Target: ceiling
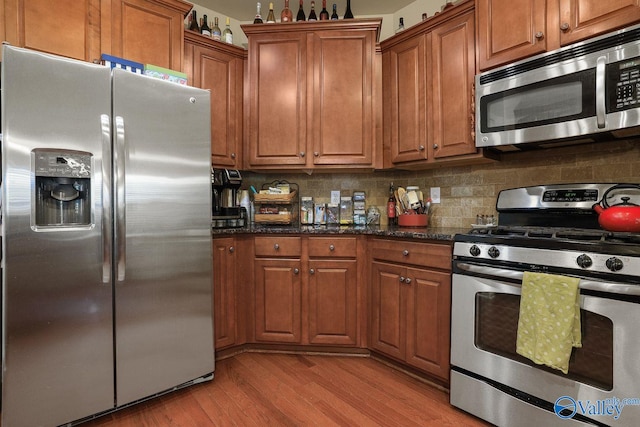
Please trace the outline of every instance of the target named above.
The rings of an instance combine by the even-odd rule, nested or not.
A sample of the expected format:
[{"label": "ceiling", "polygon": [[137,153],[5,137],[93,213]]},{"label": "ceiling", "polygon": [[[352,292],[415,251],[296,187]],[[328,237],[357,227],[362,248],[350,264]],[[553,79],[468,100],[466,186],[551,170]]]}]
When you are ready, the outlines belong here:
[{"label": "ceiling", "polygon": [[[255,15],[257,1],[253,0],[190,0],[195,4],[214,11],[239,21],[252,21]],[[351,7],[353,14],[357,16],[370,15],[379,15],[392,14],[397,11],[414,2],[416,0],[351,0]],[[343,17],[346,7],[346,0],[327,0],[327,8],[330,14],[333,2],[337,5],[338,16]],[[281,11],[284,6],[284,0],[277,0],[273,2],[274,4],[274,11],[278,20]],[[290,0],[290,7],[295,18],[299,5],[298,0]],[[264,19],[268,13],[269,1],[262,0],[262,15]],[[305,15],[309,14],[311,0],[304,0],[304,5]],[[316,12],[318,15],[322,8],[322,4],[321,0],[316,0]]]}]

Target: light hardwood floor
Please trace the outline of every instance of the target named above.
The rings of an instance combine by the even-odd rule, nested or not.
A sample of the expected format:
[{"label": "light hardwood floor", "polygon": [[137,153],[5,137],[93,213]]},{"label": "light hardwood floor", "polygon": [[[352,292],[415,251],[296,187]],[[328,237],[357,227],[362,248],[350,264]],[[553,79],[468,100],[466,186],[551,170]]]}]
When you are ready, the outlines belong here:
[{"label": "light hardwood floor", "polygon": [[447,393],[368,357],[321,356],[278,354],[245,353],[217,362],[214,381],[190,387],[86,423],[82,427],[129,426],[133,427],[156,426],[189,427],[212,426],[428,426],[438,427],[451,426],[487,426],[490,425],[449,405]]}]

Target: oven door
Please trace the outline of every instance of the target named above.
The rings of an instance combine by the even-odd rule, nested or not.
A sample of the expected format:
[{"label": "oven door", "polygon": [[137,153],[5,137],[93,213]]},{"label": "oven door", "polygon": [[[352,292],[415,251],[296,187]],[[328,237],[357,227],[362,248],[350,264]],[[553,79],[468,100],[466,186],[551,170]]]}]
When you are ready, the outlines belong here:
[{"label": "oven door", "polygon": [[[513,425],[516,418],[521,426],[588,424],[590,419],[595,421],[596,425],[635,426],[640,418],[640,390],[638,386],[640,374],[637,358],[640,353],[640,311],[637,303],[608,297],[602,292],[583,290],[583,286],[590,289],[605,288],[613,284],[582,280],[580,299],[583,347],[573,351],[568,374],[536,364],[515,353],[522,272],[484,266],[476,267],[465,264],[457,263],[452,281],[451,403],[498,425]],[[609,414],[611,409],[605,403],[626,398],[636,399],[618,414]],[[573,402],[576,413],[568,417],[567,411],[556,414],[554,404],[569,404]],[[621,285],[621,289],[628,289],[628,285]]]}]

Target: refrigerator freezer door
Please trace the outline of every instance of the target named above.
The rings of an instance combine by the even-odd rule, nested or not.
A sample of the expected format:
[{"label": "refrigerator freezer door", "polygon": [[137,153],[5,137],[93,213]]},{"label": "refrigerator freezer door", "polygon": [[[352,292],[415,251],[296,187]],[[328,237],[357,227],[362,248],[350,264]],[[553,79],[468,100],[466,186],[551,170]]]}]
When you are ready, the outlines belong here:
[{"label": "refrigerator freezer door", "polygon": [[[110,174],[110,71],[104,67],[4,46],[2,69],[2,118],[3,140],[2,148],[3,248],[3,343],[2,426],[60,425],[114,407],[113,361],[112,290],[109,274],[109,239],[102,236],[102,228],[111,229],[108,216],[103,215],[102,200],[110,196],[103,191],[103,174]],[[35,219],[35,177],[36,153],[46,151],[61,152],[58,161],[64,163],[65,153],[79,152],[85,169],[90,169],[90,224],[39,228]]]},{"label": "refrigerator freezer door", "polygon": [[212,318],[212,272],[210,214],[211,208],[210,163],[210,92],[129,73],[116,69],[113,76],[114,118],[116,139],[114,143],[115,237],[116,365],[116,397],[118,406],[146,397],[211,373],[214,369]]}]

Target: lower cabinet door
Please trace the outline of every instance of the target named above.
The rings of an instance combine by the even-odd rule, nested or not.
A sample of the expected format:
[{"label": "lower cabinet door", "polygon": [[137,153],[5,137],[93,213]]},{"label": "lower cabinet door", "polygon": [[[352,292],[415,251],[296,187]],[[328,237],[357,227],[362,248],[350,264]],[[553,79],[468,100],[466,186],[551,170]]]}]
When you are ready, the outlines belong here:
[{"label": "lower cabinet door", "polygon": [[236,260],[235,239],[231,237],[229,238],[217,238],[213,240],[213,295],[214,317],[214,341],[216,349],[234,345],[236,341],[236,335],[235,331],[236,327],[235,300],[235,270]]},{"label": "lower cabinet door", "polygon": [[445,380],[449,379],[450,316],[451,286],[450,275],[445,273],[407,267],[405,281],[409,285],[404,288],[408,293],[406,309],[406,359],[407,363],[425,371],[429,372]]},{"label": "lower cabinet door", "polygon": [[371,313],[370,326],[371,340],[370,344],[372,348],[393,357],[404,360],[405,355],[405,327],[403,319],[405,314],[403,290],[406,268],[384,263],[373,262],[371,280]]},{"label": "lower cabinet door", "polygon": [[255,340],[261,342],[274,342],[301,343],[301,280],[300,267],[301,263],[299,259],[256,259],[255,264]]},{"label": "lower cabinet door", "polygon": [[355,346],[357,342],[357,260],[311,260],[309,264],[309,294],[308,301],[309,343],[314,344],[330,344]]}]

